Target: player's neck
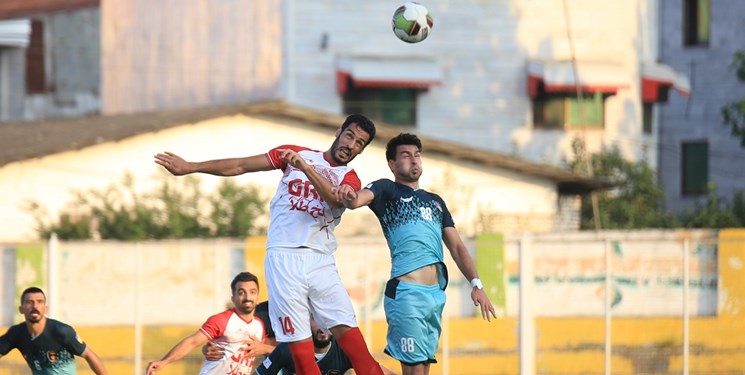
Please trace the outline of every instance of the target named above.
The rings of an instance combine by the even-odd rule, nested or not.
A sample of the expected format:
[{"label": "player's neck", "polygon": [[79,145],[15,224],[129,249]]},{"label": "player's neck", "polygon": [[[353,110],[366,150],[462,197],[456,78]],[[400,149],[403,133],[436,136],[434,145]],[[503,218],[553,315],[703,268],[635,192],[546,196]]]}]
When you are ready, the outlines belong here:
[{"label": "player's neck", "polygon": [[241,313],[238,309],[234,309],[235,313],[244,320],[248,322],[252,321],[254,317],[254,311],[253,311],[249,313]]},{"label": "player's neck", "polygon": [[399,184],[404,185],[416,190],[417,189],[419,189],[419,185],[418,180],[416,181],[405,181],[400,179],[396,179],[395,182]]},{"label": "player's neck", "polygon": [[315,346],[314,345],[314,350],[315,354],[323,354],[327,352],[330,348],[331,344],[329,342],[329,345],[324,346],[326,347],[319,348]]},{"label": "player's neck", "polygon": [[34,337],[38,336],[44,331],[47,320],[46,317],[42,317],[38,322],[30,322],[26,321],[25,323],[28,330],[31,336]]}]

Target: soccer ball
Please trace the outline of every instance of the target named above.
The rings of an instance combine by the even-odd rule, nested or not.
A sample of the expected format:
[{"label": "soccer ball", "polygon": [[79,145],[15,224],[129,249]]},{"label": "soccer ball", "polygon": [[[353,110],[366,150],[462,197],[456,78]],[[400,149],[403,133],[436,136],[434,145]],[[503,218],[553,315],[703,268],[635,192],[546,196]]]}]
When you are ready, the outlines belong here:
[{"label": "soccer ball", "polygon": [[397,37],[403,41],[410,43],[417,43],[422,41],[427,38],[430,33],[433,26],[433,20],[427,8],[419,3],[413,2],[407,2],[401,6],[393,13],[392,24],[393,31]]}]

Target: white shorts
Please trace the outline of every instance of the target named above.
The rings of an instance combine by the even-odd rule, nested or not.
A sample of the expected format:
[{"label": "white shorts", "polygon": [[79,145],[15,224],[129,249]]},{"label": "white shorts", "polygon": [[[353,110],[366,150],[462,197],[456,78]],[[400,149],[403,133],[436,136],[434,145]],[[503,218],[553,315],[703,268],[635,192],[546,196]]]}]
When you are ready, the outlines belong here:
[{"label": "white shorts", "polygon": [[265,260],[265,275],[269,301],[269,314],[277,342],[295,342],[311,337],[310,320],[311,313],[320,327],[326,329],[339,325],[357,327],[354,309],[347,291],[342,283],[335,264],[334,255],[321,253],[308,248],[274,248],[267,249]]}]

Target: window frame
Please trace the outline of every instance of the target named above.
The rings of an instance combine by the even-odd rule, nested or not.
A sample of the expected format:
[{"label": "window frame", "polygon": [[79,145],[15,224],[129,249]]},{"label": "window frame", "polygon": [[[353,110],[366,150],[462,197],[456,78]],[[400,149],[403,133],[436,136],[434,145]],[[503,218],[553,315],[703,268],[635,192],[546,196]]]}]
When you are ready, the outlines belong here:
[{"label": "window frame", "polygon": [[683,0],[683,20],[682,24],[683,28],[682,33],[684,47],[708,47],[711,40],[711,0]]},{"label": "window frame", "polygon": [[[544,92],[536,97],[531,99],[533,119],[533,128],[537,130],[605,130],[605,99],[610,95],[598,92],[582,92],[582,101],[587,105],[588,99],[594,101],[599,105],[593,110],[597,110],[601,113],[592,117],[599,117],[599,122],[580,124],[572,123],[573,113],[577,109],[571,109],[571,105],[577,106],[577,97],[576,93],[546,93]],[[554,119],[549,119],[545,110],[551,110],[551,107],[558,108],[557,103],[561,105],[562,116],[561,125]]]},{"label": "window frame", "polygon": [[[344,113],[361,113],[372,119],[384,122],[393,125],[408,127],[415,127],[417,123],[417,117],[418,97],[423,90],[419,89],[404,87],[355,87],[353,82],[349,82],[348,90],[342,95],[342,105]],[[394,96],[393,100],[387,99]]]},{"label": "window frame", "polygon": [[[706,140],[699,140],[697,141],[685,141],[681,143],[681,195],[686,196],[700,196],[708,193],[707,188],[709,180],[709,165],[710,157],[709,142]],[[698,160],[690,160],[696,155],[692,155],[693,152],[701,152],[703,151],[692,149],[695,147],[704,147],[705,160],[702,161]],[[703,167],[703,172],[704,178],[702,182],[696,182],[701,180],[700,175],[703,173],[699,172],[693,176],[689,171],[690,168],[695,168],[696,166]],[[689,188],[693,185],[699,185],[695,188]],[[692,165],[691,163],[697,163]]]}]

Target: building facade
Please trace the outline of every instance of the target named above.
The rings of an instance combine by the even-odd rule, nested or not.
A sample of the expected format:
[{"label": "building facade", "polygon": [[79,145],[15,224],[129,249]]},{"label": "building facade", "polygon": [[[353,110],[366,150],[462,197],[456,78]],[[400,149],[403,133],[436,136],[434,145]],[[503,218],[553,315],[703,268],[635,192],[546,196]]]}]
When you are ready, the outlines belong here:
[{"label": "building facade", "polygon": [[740,162],[745,159],[745,149],[741,146],[739,138],[730,134],[730,129],[724,125],[721,110],[726,104],[743,100],[745,96],[745,84],[737,80],[732,64],[735,52],[745,50],[745,44],[741,36],[745,34],[745,2],[734,0],[715,1],[705,0],[674,0],[660,2],[660,60],[691,76],[691,94],[687,99],[671,96],[669,104],[661,108],[660,114],[659,165],[659,175],[666,194],[668,210],[679,212],[691,208],[705,200],[710,189],[716,189],[715,194],[731,202],[734,195],[745,190],[745,180]]}]

